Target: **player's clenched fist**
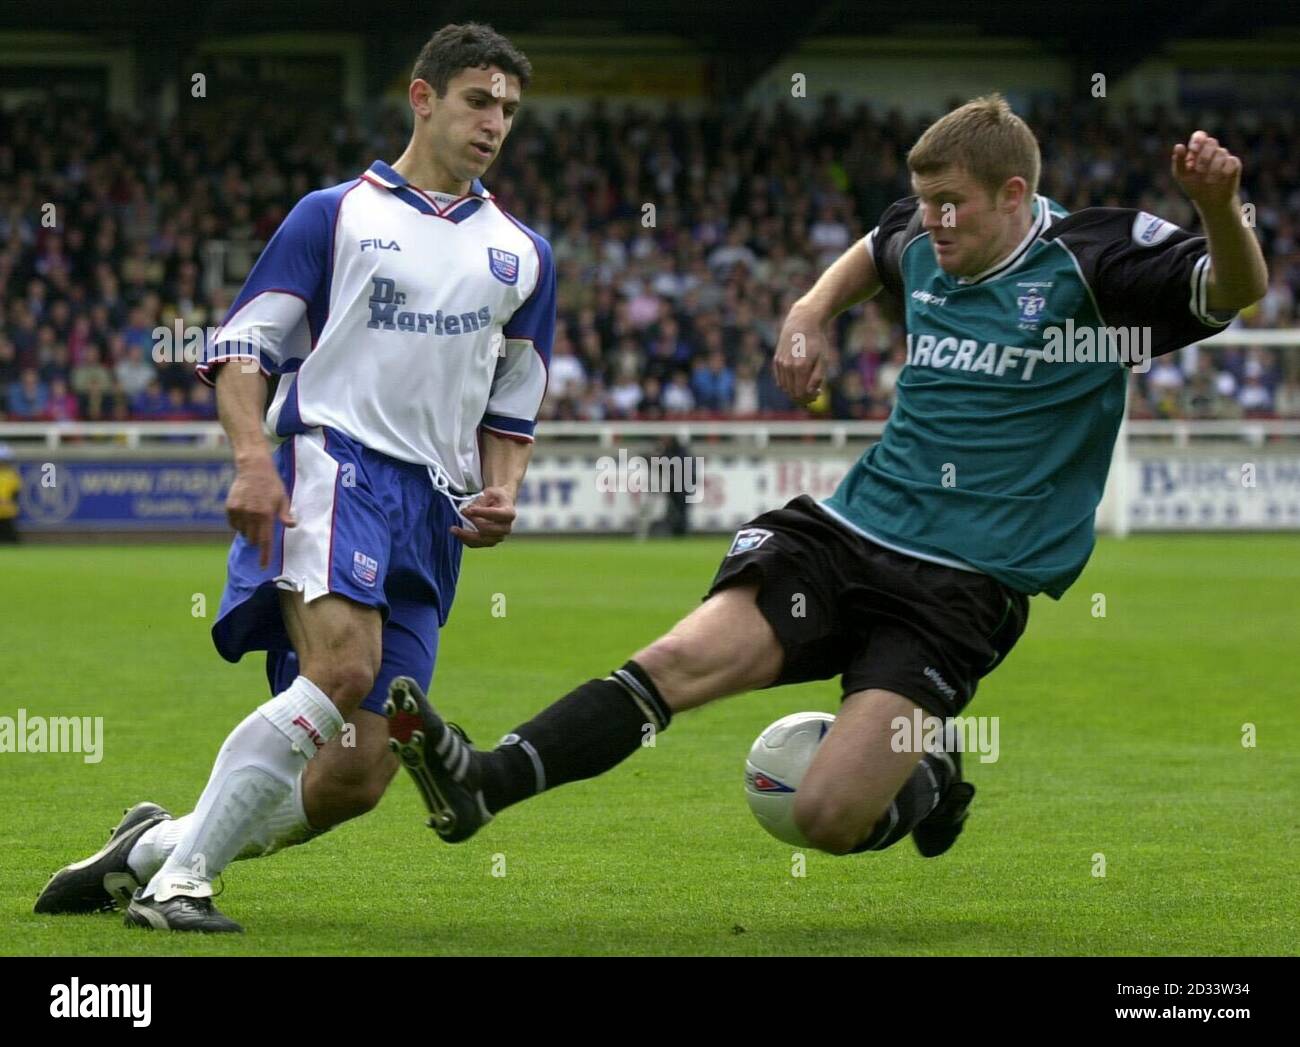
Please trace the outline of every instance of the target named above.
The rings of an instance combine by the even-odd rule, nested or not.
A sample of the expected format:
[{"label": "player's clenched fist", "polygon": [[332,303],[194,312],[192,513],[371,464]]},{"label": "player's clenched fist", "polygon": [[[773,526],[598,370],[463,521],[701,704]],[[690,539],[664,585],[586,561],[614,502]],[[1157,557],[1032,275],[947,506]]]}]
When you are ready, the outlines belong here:
[{"label": "player's clenched fist", "polygon": [[239,467],[229,492],[226,504],[228,521],[249,543],[259,548],[261,568],[266,568],[269,564],[273,544],[274,526],[277,519],[286,527],[294,527],[295,523],[290,511],[290,500],[279,475],[271,459],[267,458]]},{"label": "player's clenched fist", "polygon": [[805,404],[814,401],[820,393],[826,367],[827,341],[821,325],[793,308],[781,331],[774,360],[774,371],[779,387],[796,402]]},{"label": "player's clenched fist", "polygon": [[1175,144],[1171,161],[1171,173],[1194,203],[1201,207],[1222,206],[1233,202],[1239,189],[1242,166],[1241,160],[1219,144],[1217,140],[1201,130],[1196,130],[1185,144]]},{"label": "player's clenched fist", "polygon": [[472,548],[483,548],[497,545],[510,534],[516,515],[514,500],[506,489],[499,487],[488,487],[470,504],[463,510],[462,515],[474,526],[475,530],[453,526],[450,531],[466,546]]}]

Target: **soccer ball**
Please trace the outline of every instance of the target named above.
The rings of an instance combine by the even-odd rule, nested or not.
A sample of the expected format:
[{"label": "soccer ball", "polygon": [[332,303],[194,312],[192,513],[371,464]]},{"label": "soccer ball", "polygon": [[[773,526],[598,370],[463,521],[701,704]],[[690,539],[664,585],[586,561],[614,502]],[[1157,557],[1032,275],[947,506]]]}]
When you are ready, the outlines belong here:
[{"label": "soccer ball", "polygon": [[833,715],[820,712],[803,712],[786,716],[767,727],[754,742],[746,762],[745,791],[749,807],[761,826],[777,839],[796,846],[808,846],[808,842],[797,829],[793,818],[795,795],[819,745],[835,720]]}]

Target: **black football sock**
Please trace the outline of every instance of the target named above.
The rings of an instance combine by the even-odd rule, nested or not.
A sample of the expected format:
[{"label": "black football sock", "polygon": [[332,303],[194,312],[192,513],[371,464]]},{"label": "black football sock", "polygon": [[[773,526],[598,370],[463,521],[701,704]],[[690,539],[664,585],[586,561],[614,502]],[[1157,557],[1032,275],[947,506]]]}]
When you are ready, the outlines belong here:
[{"label": "black football sock", "polygon": [[947,762],[932,754],[925,754],[886,812],[863,841],[849,853],[859,853],[872,850],[883,850],[907,836],[937,805],[948,788],[952,778],[952,772]]},{"label": "black football sock", "polygon": [[609,770],[643,746],[652,733],[666,729],[672,715],[647,673],[632,660],[605,679],[593,679],[583,684],[504,737],[496,750],[480,755],[484,801],[492,813],[557,785],[593,777]]}]

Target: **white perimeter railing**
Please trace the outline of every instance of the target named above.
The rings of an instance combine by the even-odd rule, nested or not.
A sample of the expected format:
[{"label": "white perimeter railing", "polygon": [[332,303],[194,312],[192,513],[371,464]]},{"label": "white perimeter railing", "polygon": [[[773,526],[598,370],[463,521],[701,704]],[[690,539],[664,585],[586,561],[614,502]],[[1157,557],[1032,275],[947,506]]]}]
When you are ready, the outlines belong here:
[{"label": "white perimeter railing", "polygon": [[[754,450],[774,445],[793,444],[804,450],[815,448],[834,449],[878,439],[884,427],[884,421],[707,421],[616,422],[542,421],[539,428],[539,450],[577,449],[578,444],[604,449],[672,434],[688,444],[701,441],[724,442]],[[227,445],[222,427],[216,422],[141,422],[0,422],[0,440],[22,457],[51,450],[103,452],[122,449],[168,453],[183,449],[218,451]],[[1123,427],[1129,439],[1170,441],[1176,447],[1189,447],[1193,441],[1206,438],[1235,439],[1256,447],[1275,439],[1300,438],[1300,418],[1290,419],[1220,420],[1128,420]]]}]

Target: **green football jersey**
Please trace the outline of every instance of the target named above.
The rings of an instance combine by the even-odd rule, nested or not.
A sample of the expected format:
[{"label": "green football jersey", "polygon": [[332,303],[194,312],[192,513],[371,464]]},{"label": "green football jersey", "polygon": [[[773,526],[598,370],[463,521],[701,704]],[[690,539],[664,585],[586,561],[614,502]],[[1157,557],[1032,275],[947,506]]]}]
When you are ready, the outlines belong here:
[{"label": "green football jersey", "polygon": [[1033,203],[1033,225],[1018,248],[996,266],[974,277],[951,276],[940,269],[914,197],[892,204],[864,242],[879,271],[883,294],[905,320],[908,359],[897,382],[895,404],[881,439],[853,466],[823,508],[851,528],[878,543],[918,557],[986,573],[1019,591],[1060,597],[1081,572],[1094,546],[1094,520],[1125,405],[1127,363],[1145,367],[1150,359],[1217,332],[1233,315],[1215,315],[1207,309],[1208,254],[1205,240],[1143,211],[1093,207],[1071,215],[1041,195]]}]

